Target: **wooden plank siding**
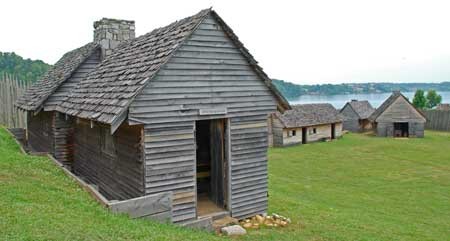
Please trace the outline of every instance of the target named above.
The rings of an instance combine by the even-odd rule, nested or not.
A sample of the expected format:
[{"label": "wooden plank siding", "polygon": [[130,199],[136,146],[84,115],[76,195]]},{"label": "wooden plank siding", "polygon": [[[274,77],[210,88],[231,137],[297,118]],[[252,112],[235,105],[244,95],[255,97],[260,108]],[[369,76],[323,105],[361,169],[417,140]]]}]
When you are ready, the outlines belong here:
[{"label": "wooden plank siding", "polygon": [[267,212],[268,199],[267,201],[268,185],[267,161],[268,137],[267,115],[261,115],[258,120],[242,118],[231,118],[231,124],[230,128],[231,142],[231,210],[232,216],[239,219]]},{"label": "wooden plank siding", "polygon": [[173,191],[173,214],[172,221],[177,222],[190,220],[196,218],[196,181],[195,177],[196,159],[195,136],[194,137],[195,122],[192,121],[182,122],[170,124],[164,127],[156,125],[145,125],[144,151],[145,155],[145,194],[154,194],[162,192]]},{"label": "wooden plank siding", "polygon": [[56,106],[61,103],[64,98],[67,97],[71,90],[76,87],[76,86],[82,79],[86,77],[88,73],[93,71],[100,62],[100,51],[97,51],[89,57],[73,72],[72,76],[59,86],[55,92],[45,101],[44,106],[44,110],[48,111],[55,110]]},{"label": "wooden plank siding", "polygon": [[434,109],[432,110],[425,110],[424,113],[425,114],[427,118],[427,122],[425,126],[426,129],[433,130],[446,131],[450,131],[450,110],[438,110]]},{"label": "wooden plank siding", "polygon": [[341,111],[340,113],[344,116],[343,127],[344,130],[347,130],[353,132],[361,132],[363,129],[360,123],[360,120],[358,115],[348,103]]},{"label": "wooden plank siding", "polygon": [[[229,208],[232,215],[239,218],[267,212],[267,115],[276,111],[277,101],[264,82],[252,69],[247,61],[213,18],[208,17],[174,54],[169,61],[136,97],[129,109],[128,122],[132,124],[144,124],[145,134],[145,194],[152,194],[169,191],[173,191],[173,222],[184,222],[197,218],[196,209],[196,160],[195,121],[205,119],[230,119],[231,166],[231,204]],[[215,109],[225,110],[224,113],[212,115],[200,115],[200,109]]]},{"label": "wooden plank siding", "polygon": [[[110,200],[122,200],[136,197],[144,195],[144,191],[143,178],[144,174],[142,154],[142,126],[129,126],[125,124],[119,127],[115,134],[111,136],[109,127],[105,125],[96,124],[91,127],[90,122],[82,120],[78,120],[75,125],[74,136],[74,152],[73,169],[74,173],[81,176],[89,183],[96,185],[101,193]],[[107,138],[112,138],[113,146],[110,150],[106,149]]]},{"label": "wooden plank siding", "polygon": [[[129,113],[130,123],[143,123],[147,124],[162,123],[204,119],[232,117],[246,115],[255,115],[267,114],[268,110],[272,110],[276,100],[273,95],[260,77],[256,75],[246,60],[213,18],[209,17],[203,22],[193,34],[174,54],[167,64],[163,67],[155,78],[151,80],[131,105]],[[227,115],[217,116],[198,116],[198,110],[202,108],[227,108]]]}]

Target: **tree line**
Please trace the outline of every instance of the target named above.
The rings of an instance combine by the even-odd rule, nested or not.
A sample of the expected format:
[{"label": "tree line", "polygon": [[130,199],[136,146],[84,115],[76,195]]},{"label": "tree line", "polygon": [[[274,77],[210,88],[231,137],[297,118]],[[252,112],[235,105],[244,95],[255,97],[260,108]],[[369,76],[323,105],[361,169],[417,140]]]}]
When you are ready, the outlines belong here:
[{"label": "tree line", "polygon": [[40,78],[43,74],[47,72],[47,71],[50,66],[41,60],[37,60],[25,59],[18,55],[13,52],[9,53],[10,52],[0,52],[0,76],[8,75],[13,76],[18,79],[28,82],[33,82]]}]

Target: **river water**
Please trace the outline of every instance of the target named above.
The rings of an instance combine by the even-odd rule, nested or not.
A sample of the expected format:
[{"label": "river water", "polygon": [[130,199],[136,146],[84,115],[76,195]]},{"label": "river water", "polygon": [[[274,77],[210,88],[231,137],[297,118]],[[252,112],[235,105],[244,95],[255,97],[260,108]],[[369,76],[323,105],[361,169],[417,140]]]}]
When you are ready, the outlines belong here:
[{"label": "river water", "polygon": [[[381,93],[379,94],[356,94],[334,95],[303,95],[298,98],[294,100],[289,100],[290,104],[295,104],[318,103],[330,103],[336,108],[342,108],[345,104],[347,102],[353,99],[362,100],[368,100],[372,106],[376,108],[380,106],[392,93]],[[446,92],[445,91],[439,92],[438,90],[438,94],[442,96],[442,103],[450,103],[450,91]],[[405,96],[409,98],[410,101],[412,101],[415,92],[402,92]]]}]

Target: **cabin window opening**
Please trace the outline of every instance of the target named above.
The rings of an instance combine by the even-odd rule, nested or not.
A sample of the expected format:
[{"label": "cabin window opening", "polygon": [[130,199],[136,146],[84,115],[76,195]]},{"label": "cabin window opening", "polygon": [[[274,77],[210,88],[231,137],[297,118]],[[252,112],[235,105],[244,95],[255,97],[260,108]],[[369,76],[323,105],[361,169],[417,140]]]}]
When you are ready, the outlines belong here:
[{"label": "cabin window opening", "polygon": [[102,141],[102,152],[111,156],[115,156],[115,152],[114,137],[107,131],[109,130],[103,130]]},{"label": "cabin window opening", "polygon": [[292,130],[292,136],[296,136],[296,130]]},{"label": "cabin window opening", "polygon": [[311,128],[313,129],[309,129],[309,134],[316,134],[317,133],[317,129],[315,128]]}]

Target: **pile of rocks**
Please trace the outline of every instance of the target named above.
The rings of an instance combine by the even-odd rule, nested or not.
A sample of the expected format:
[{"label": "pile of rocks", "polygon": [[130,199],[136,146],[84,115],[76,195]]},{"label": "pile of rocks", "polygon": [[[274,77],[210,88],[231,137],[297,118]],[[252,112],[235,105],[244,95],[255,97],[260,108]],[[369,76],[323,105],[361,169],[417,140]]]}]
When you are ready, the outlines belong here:
[{"label": "pile of rocks", "polygon": [[287,218],[283,216],[273,213],[273,214],[269,216],[265,216],[257,215],[253,217],[246,219],[240,221],[240,225],[244,228],[249,229],[257,229],[263,226],[270,227],[284,227],[288,226],[291,222],[290,218]]}]

